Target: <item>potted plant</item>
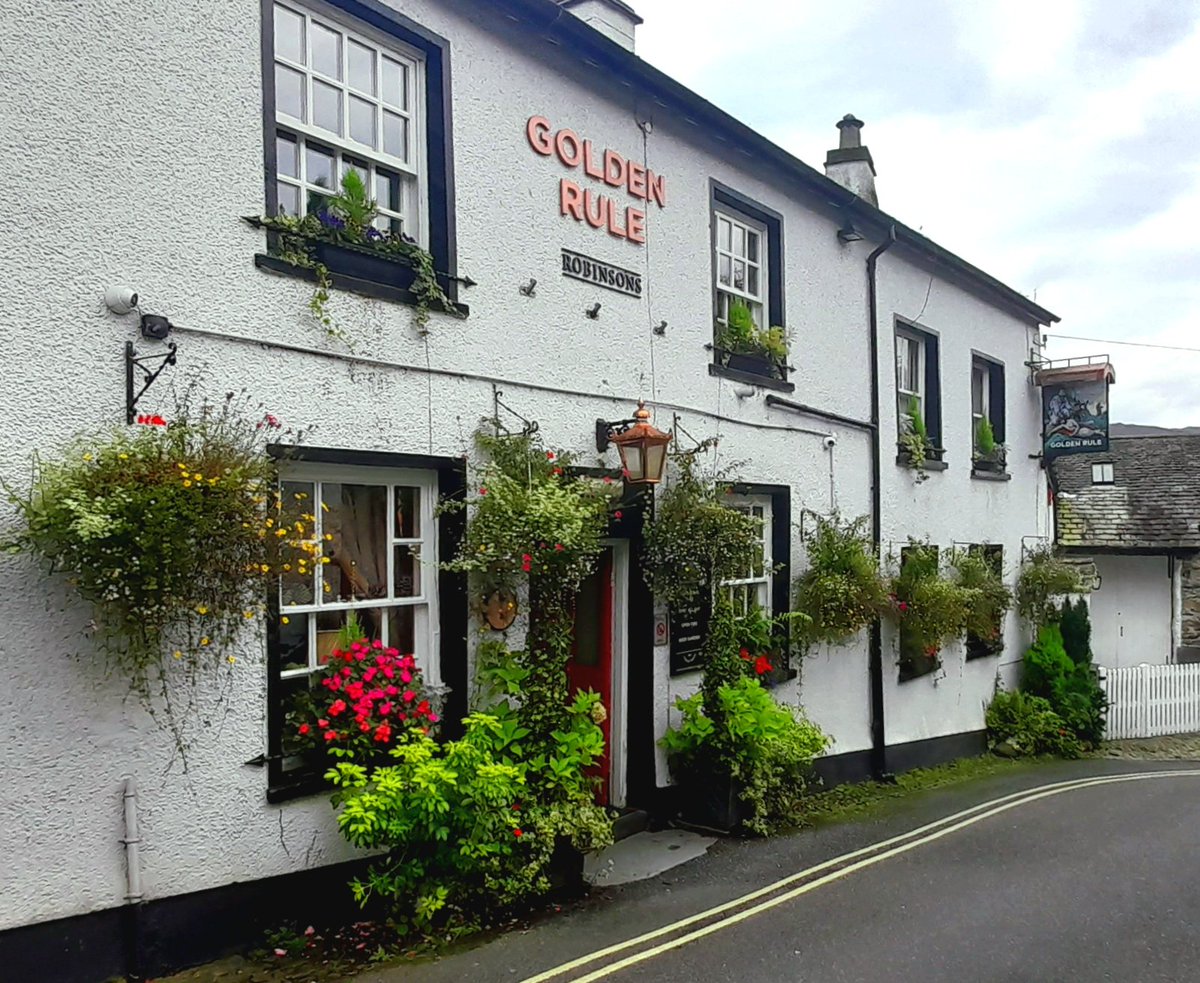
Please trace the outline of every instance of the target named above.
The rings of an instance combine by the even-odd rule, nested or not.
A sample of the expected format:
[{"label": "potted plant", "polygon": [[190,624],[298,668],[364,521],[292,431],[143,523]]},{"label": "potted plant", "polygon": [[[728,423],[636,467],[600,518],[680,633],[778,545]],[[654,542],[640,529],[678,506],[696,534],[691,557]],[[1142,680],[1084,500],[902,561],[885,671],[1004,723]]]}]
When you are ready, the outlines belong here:
[{"label": "potted plant", "polygon": [[815,531],[806,542],[809,567],[794,583],[794,610],[806,617],[797,627],[797,635],[802,644],[838,644],[856,635],[888,607],[888,598],[873,544],[865,531],[866,517],[847,522],[834,517],[817,517]]},{"label": "potted plant", "polygon": [[245,222],[276,234],[270,248],[275,257],[316,273],[317,285],[309,305],[312,313],[331,335],[342,336],[327,309],[332,275],[409,290],[417,300],[417,325],[423,329],[433,308],[459,317],[462,313],[441,288],[431,254],[404,233],[379,229],[375,224],[379,214],[376,202],[371,198],[362,176],[355,170],[346,171],[338,192],[320,200],[311,199],[308,214],[246,217]]},{"label": "potted plant", "polygon": [[1068,595],[1085,593],[1088,589],[1082,580],[1077,569],[1055,553],[1051,547],[1045,546],[1031,550],[1025,555],[1017,582],[1015,596],[1017,610],[1022,620],[1034,628],[1056,621],[1058,614],[1056,599]]},{"label": "potted plant", "polygon": [[973,468],[979,472],[1002,473],[1006,470],[1006,448],[995,440],[993,427],[987,417],[981,417],[977,422],[975,430],[975,442],[973,457]]},{"label": "potted plant", "polygon": [[1013,604],[1013,593],[1003,582],[1001,572],[980,549],[972,549],[956,553],[951,562],[957,574],[960,587],[970,590],[966,624],[966,641],[968,657],[979,657],[998,654],[1004,649],[1003,634],[1004,617]]},{"label": "potted plant", "polygon": [[916,482],[921,483],[929,477],[925,465],[934,452],[917,398],[911,395],[906,410],[900,417],[900,423],[898,444],[899,452],[898,462],[914,470]]},{"label": "potted plant", "polygon": [[778,326],[762,329],[756,325],[749,308],[739,301],[730,301],[726,322],[717,326],[716,347],[722,364],[729,368],[757,375],[781,380],[786,378],[787,340],[785,328]]},{"label": "potted plant", "polygon": [[937,548],[926,543],[911,542],[903,554],[899,573],[892,581],[891,597],[898,630],[900,675],[902,680],[916,678],[940,667],[939,654],[944,645],[964,636],[975,591],[940,575]]}]

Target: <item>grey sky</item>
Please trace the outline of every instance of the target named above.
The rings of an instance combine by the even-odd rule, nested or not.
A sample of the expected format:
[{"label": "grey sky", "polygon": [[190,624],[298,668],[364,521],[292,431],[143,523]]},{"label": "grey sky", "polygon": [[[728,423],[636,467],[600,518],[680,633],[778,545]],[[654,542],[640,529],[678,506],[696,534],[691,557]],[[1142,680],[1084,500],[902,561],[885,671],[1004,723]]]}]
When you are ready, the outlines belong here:
[{"label": "grey sky", "polygon": [[[639,54],[818,168],[836,137],[833,121],[851,111],[868,123],[863,135],[875,158],[882,207],[1062,316],[1060,333],[1200,348],[1200,0],[849,0],[833,3],[799,0],[634,0],[646,22],[639,30]],[[1110,352],[1118,374],[1112,400],[1114,419],[1168,426],[1200,424],[1200,354],[1051,340],[1051,357]]]}]

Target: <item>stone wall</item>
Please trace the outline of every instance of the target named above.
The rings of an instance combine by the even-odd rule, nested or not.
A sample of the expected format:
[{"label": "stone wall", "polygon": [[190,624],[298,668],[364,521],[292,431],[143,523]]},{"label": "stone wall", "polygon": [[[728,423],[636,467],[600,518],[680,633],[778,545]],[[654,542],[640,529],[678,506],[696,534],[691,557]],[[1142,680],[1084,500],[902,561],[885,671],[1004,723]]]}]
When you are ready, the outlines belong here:
[{"label": "stone wall", "polygon": [[1188,557],[1181,561],[1180,568],[1182,601],[1181,610],[1181,624],[1180,645],[1185,648],[1200,648],[1200,557]]}]

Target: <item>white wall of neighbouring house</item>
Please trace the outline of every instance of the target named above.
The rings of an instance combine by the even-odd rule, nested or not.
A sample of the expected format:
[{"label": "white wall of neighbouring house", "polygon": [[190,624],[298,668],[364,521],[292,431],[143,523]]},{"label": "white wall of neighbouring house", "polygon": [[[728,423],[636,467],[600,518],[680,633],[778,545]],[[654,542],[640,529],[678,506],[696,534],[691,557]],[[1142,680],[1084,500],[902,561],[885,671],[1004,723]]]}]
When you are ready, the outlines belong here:
[{"label": "white wall of neighbouring house", "polygon": [[1101,581],[1099,589],[1092,593],[1089,604],[1092,628],[1091,646],[1096,664],[1108,668],[1121,668],[1143,664],[1166,664],[1174,661],[1173,595],[1176,589],[1171,575],[1172,559],[1163,555],[1101,555],[1094,558]]},{"label": "white wall of neighbouring house", "polygon": [[[179,362],[147,397],[146,410],[168,410],[170,386],[215,398],[243,391],[320,447],[461,457],[471,453],[472,432],[493,410],[493,381],[516,411],[539,421],[546,445],[572,451],[583,464],[601,464],[592,442],[596,418],[622,419],[644,395],[665,430],[675,415],[695,438],[720,437],[717,460],[741,481],[789,486],[794,519],[804,508],[856,517],[871,509],[869,442],[864,431],[768,408],[763,390],[710,375],[712,328],[709,180],[716,179],[783,215],[787,309],[797,401],[862,421],[870,415],[864,260],[873,243],[838,243],[839,220],[763,163],[738,163],[690,123],[629,92],[616,95],[596,72],[535,37],[509,36],[500,16],[431,0],[404,0],[403,14],[450,41],[458,271],[476,280],[466,321],[434,314],[427,337],[416,331],[411,308],[334,291],[329,310],[368,363],[255,345],[270,341],[346,354],[307,314],[310,285],[254,268],[265,237],[240,220],[265,210],[259,0],[198,5],[188,0],[159,0],[151,18],[136,0],[32,8],[18,0],[1,0],[10,82],[0,92],[1,125],[0,168],[20,177],[20,194],[0,200],[0,353],[7,368],[0,400],[0,479],[22,487],[34,452],[53,459],[78,435],[124,420],[124,343],[150,353],[163,347],[137,337],[135,318],[111,315],[100,300],[106,287],[124,283],[138,290],[143,308],[178,324]],[[198,738],[184,771],[169,737],[104,667],[90,642],[87,606],[28,557],[0,555],[0,723],[7,738],[5,780],[0,786],[0,854],[10,858],[0,879],[0,929],[118,906],[125,895],[120,786],[126,774],[139,782],[144,890],[151,900],[349,859],[324,795],[269,805],[265,793],[266,672],[262,635],[247,636],[224,704],[203,701]],[[1021,365],[1028,353],[1027,326],[986,299],[936,278],[898,250],[880,263],[884,540],[927,536],[946,549],[956,542],[1003,542],[1011,575],[1023,536],[1044,534],[1044,494],[1036,464],[1036,401]],[[535,114],[634,158],[643,154],[667,181],[667,207],[648,206],[646,247],[559,216],[558,179],[587,180],[530,150],[524,127]],[[918,317],[942,336],[943,414],[950,469],[917,487],[890,452],[893,313]],[[999,664],[1019,657],[1021,639],[1010,620],[1006,655],[967,664],[948,651],[943,674],[898,685],[886,638],[887,740],[898,743],[977,729]],[[845,753],[870,747],[866,634],[842,647],[814,652],[779,698],[803,704]],[[1007,364],[1011,482],[972,481],[969,466],[969,353],[974,347]],[[649,288],[638,300],[560,276],[560,248],[577,250],[642,274]],[[668,678],[668,650],[655,648],[654,736],[666,730],[671,701],[694,688],[696,677]],[[804,548],[793,532],[790,551],[794,574],[804,567]],[[532,277],[539,282],[532,298],[517,289]],[[638,119],[655,122],[645,141]],[[599,320],[583,314],[600,300]]]}]

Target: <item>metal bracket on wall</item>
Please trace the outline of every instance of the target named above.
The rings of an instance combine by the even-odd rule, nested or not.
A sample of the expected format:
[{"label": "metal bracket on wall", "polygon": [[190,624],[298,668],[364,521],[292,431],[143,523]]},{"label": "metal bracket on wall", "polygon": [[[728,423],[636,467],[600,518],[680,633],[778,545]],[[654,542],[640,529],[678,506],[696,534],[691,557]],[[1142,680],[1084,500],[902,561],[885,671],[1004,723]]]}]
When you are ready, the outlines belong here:
[{"label": "metal bracket on wall", "polygon": [[[528,437],[539,431],[539,423],[535,420],[527,419],[502,402],[503,391],[493,384],[493,398],[494,410],[492,422],[496,429],[496,437]],[[500,415],[501,409],[522,422],[522,428],[519,433],[510,430],[501,422]]]},{"label": "metal bracket on wall", "polygon": [[806,507],[800,510],[799,519],[799,536],[802,543],[806,542],[808,538],[811,534],[813,525],[829,518],[830,517]]},{"label": "metal bracket on wall", "polygon": [[[1021,563],[1024,564],[1026,557],[1032,554],[1039,547],[1049,543],[1049,536],[1028,535],[1022,537],[1021,544]],[[1034,546],[1026,545],[1033,540]]]},{"label": "metal bracket on wall", "polygon": [[[169,343],[167,352],[139,356],[135,354],[133,343],[127,340],[125,348],[126,404],[126,424],[133,424],[137,405],[140,399],[152,385],[167,366],[176,364],[177,358],[176,343]],[[140,389],[135,392],[135,368],[142,373],[143,381]],[[158,367],[152,371],[143,363],[159,361]]]}]

